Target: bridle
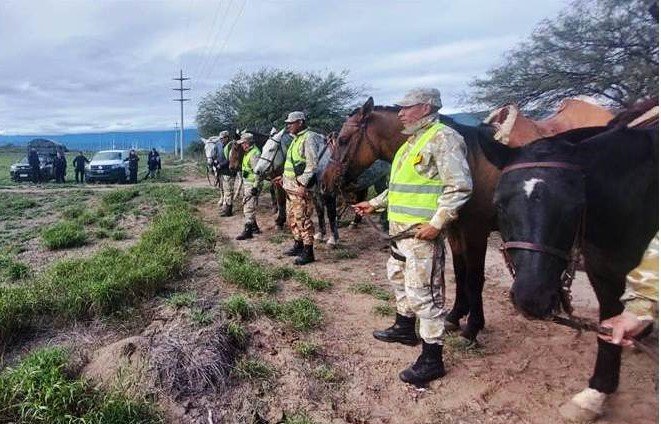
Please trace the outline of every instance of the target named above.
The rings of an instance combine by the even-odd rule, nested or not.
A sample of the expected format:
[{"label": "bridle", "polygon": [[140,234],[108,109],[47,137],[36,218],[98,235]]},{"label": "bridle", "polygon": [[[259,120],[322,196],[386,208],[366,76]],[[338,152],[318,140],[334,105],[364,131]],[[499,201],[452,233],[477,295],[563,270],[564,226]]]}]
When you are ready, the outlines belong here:
[{"label": "bridle", "polygon": [[[500,249],[512,278],[516,277],[516,270],[515,265],[509,253],[509,250],[524,250],[537,252],[559,258],[566,261],[567,265],[561,275],[560,299],[562,308],[571,318],[573,312],[571,290],[571,286],[575,277],[575,273],[580,259],[580,254],[583,240],[585,233],[586,209],[583,208],[582,214],[574,233],[573,245],[567,250],[544,244],[517,240],[504,242]],[[501,175],[520,169],[541,168],[559,169],[577,172],[583,172],[582,168],[577,165],[565,162],[524,162],[505,167]]]},{"label": "bridle", "polygon": [[268,174],[269,172],[274,170],[275,159],[280,151],[285,159],[286,153],[284,149],[283,144],[282,138],[284,134],[280,138],[280,140],[276,140],[271,136],[267,139],[276,143],[277,147],[274,152],[273,156],[270,158],[263,156],[263,152],[258,159],[267,161],[269,164],[263,174]]},{"label": "bridle", "polygon": [[[348,159],[355,155],[362,141],[365,140],[368,147],[376,157],[379,157],[379,150],[375,143],[369,135],[368,128],[369,119],[365,119],[358,123],[346,123],[343,125],[350,127],[359,127],[358,136],[352,136],[348,143],[348,148],[341,152],[341,156],[338,160],[332,155],[329,161],[334,164],[335,175],[333,175],[335,183],[335,188],[341,192],[341,182],[345,175],[348,167]],[[338,147],[341,145],[338,137]]]}]

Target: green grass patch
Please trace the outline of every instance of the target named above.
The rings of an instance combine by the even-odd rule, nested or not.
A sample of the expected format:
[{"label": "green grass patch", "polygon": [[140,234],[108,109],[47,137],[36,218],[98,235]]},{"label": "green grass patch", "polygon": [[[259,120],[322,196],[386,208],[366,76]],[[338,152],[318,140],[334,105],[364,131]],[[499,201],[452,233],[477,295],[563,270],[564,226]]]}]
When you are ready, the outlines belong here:
[{"label": "green grass patch", "polygon": [[101,228],[100,229],[96,229],[94,232],[94,236],[98,239],[105,239],[109,238],[111,234],[110,233],[108,230]]},{"label": "green grass patch", "polygon": [[55,250],[73,247],[77,247],[86,244],[87,238],[84,227],[77,223],[70,221],[62,221],[48,227],[42,231],[42,239],[44,244],[48,249]]},{"label": "green grass patch", "polygon": [[157,423],[163,422],[153,405],[141,400],[131,399],[118,392],[102,392],[82,380],[71,378],[67,369],[67,355],[59,348],[44,348],[29,355],[15,367],[4,369],[0,375],[0,414],[2,422],[41,423]]},{"label": "green grass patch", "polygon": [[254,260],[246,253],[231,250],[227,250],[220,253],[220,273],[223,279],[228,282],[237,285],[242,288],[251,292],[268,293],[274,293],[277,289],[277,283],[278,279],[269,268]]},{"label": "green grass patch", "polygon": [[231,317],[236,318],[243,320],[249,320],[255,316],[256,312],[254,307],[244,296],[239,294],[231,295],[227,300],[225,300],[222,306],[223,308]]},{"label": "green grass patch", "polygon": [[323,320],[323,315],[320,309],[314,303],[311,299],[305,298],[298,298],[283,302],[279,302],[274,300],[262,300],[260,303],[260,309],[266,316],[284,323],[299,331],[308,331],[319,326]]},{"label": "green grass patch", "polygon": [[118,241],[123,240],[128,238],[128,237],[127,233],[123,230],[119,229],[114,229],[116,230],[112,231],[111,236],[112,239]]},{"label": "green grass patch", "polygon": [[87,209],[85,209],[82,213],[75,218],[75,221],[83,225],[90,225],[96,223],[98,219],[97,215],[91,211]]},{"label": "green grass patch", "polygon": [[396,312],[395,308],[392,306],[385,303],[381,303],[373,307],[372,311],[374,315],[386,317],[389,316],[394,316]]},{"label": "green grass patch", "polygon": [[189,315],[191,319],[196,325],[201,326],[207,326],[213,322],[213,314],[211,311],[207,311],[199,308],[191,308]]},{"label": "green grass patch", "polygon": [[290,239],[290,236],[289,236],[285,234],[277,234],[270,236],[268,239],[269,242],[275,244],[281,244]]},{"label": "green grass patch", "polygon": [[239,323],[234,321],[230,321],[227,325],[227,333],[232,339],[239,347],[246,347],[249,337],[247,330]]},{"label": "green grass patch", "polygon": [[3,208],[0,208],[0,220],[6,220],[31,217],[35,215],[35,211],[31,210],[38,207],[39,203],[34,198],[28,197],[24,194],[4,193],[0,193],[0,204]]},{"label": "green grass patch", "polygon": [[195,205],[203,203],[210,201],[219,196],[219,193],[217,189],[209,187],[203,188],[191,188],[187,189],[183,192],[185,200],[190,203]]},{"label": "green grass patch", "polygon": [[299,341],[294,344],[294,350],[301,358],[308,359],[319,355],[320,349],[319,345],[313,342],[305,341]]},{"label": "green grass patch", "polygon": [[349,259],[354,259],[358,257],[358,253],[354,250],[345,248],[338,248],[334,250],[333,254],[334,258],[338,260]]},{"label": "green grass patch", "polygon": [[102,203],[107,206],[118,204],[124,204],[129,202],[135,198],[139,195],[139,190],[134,188],[128,189],[120,189],[111,191],[104,194],[101,198]]},{"label": "green grass patch", "polygon": [[115,228],[117,224],[116,220],[117,220],[116,216],[104,216],[103,218],[99,219],[98,224],[99,227],[107,230],[111,230]]},{"label": "green grass patch", "polygon": [[13,332],[34,323],[38,319],[51,319],[68,320],[109,314],[138,303],[141,299],[152,297],[165,282],[177,276],[183,268],[187,252],[194,247],[210,248],[214,240],[213,232],[194,216],[188,208],[182,206],[178,208],[169,207],[154,218],[150,226],[142,235],[137,243],[129,249],[106,248],[86,258],[60,260],[36,277],[33,283],[15,287],[0,287],[0,340],[7,338]]},{"label": "green grass patch", "polygon": [[166,300],[166,304],[178,309],[182,307],[191,307],[196,301],[196,294],[193,292],[179,292],[181,293],[176,293],[172,295]]},{"label": "green grass patch", "polygon": [[244,358],[237,362],[234,368],[233,373],[238,377],[245,380],[270,380],[275,375],[275,371],[272,366],[257,358]]},{"label": "green grass patch", "polygon": [[335,369],[331,366],[327,364],[321,364],[313,369],[312,373],[315,378],[326,383],[332,383],[340,381],[339,375]]},{"label": "green grass patch", "polygon": [[28,266],[21,262],[14,259],[8,255],[0,255],[0,281],[4,280],[12,282],[25,278],[29,275],[29,270]]},{"label": "green grass patch", "polygon": [[314,278],[304,271],[296,271],[294,274],[294,279],[305,286],[312,290],[317,291],[322,291],[330,288],[332,285],[331,283],[325,280]]},{"label": "green grass patch", "polygon": [[354,293],[366,294],[374,297],[379,300],[386,301],[390,301],[393,297],[391,293],[374,284],[368,283],[357,283],[350,286],[350,291]]},{"label": "green grass patch", "polygon": [[289,416],[287,413],[282,423],[285,424],[315,424],[315,422],[308,416],[306,412],[302,411],[298,411]]},{"label": "green grass patch", "polygon": [[74,205],[66,207],[62,212],[61,214],[63,218],[71,220],[80,217],[85,211],[85,206],[80,204],[76,205]]}]

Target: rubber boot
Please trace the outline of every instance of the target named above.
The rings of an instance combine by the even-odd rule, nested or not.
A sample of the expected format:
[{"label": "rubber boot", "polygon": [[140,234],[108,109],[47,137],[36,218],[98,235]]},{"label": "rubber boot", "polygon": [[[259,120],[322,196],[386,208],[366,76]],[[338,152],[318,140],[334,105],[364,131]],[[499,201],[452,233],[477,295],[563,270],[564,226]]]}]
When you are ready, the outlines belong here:
[{"label": "rubber boot", "polygon": [[304,245],[302,253],[294,260],[294,264],[297,265],[304,265],[315,261],[314,254],[313,245]]},{"label": "rubber boot", "polygon": [[294,246],[283,253],[287,256],[298,256],[302,254],[304,245],[303,244],[302,240],[294,240]]},{"label": "rubber boot", "polygon": [[415,327],[416,317],[408,317],[398,314],[397,313],[394,325],[384,330],[376,330],[373,332],[373,336],[380,341],[389,342],[395,342],[412,346],[416,345],[420,342],[415,331]]},{"label": "rubber boot", "polygon": [[432,381],[440,378],[445,375],[445,370],[442,355],[442,345],[436,344],[429,344],[423,341],[422,352],[417,361],[399,374],[400,379],[404,382],[418,386],[423,386]]},{"label": "rubber boot", "polygon": [[256,222],[252,222],[252,230],[254,234],[260,234],[262,233]]},{"label": "rubber boot", "polygon": [[253,238],[253,231],[252,226],[249,222],[244,225],[244,229],[242,233],[236,237],[236,240],[242,240],[249,239]]}]

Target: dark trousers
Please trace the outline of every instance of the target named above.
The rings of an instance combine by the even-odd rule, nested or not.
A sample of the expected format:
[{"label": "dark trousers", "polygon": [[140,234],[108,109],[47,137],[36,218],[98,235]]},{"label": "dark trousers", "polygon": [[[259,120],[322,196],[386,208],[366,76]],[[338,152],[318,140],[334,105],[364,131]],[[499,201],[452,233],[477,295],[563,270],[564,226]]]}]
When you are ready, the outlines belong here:
[{"label": "dark trousers", "polygon": [[76,183],[83,183],[84,181],[84,170],[80,170],[76,169],[75,172],[75,179]]},{"label": "dark trousers", "polygon": [[33,167],[31,168],[31,172],[32,182],[35,183],[40,183],[41,181],[41,172],[39,167]]},{"label": "dark trousers", "polygon": [[56,183],[64,183],[65,181],[65,174],[64,170],[58,169],[59,170],[55,170]]},{"label": "dark trousers", "polygon": [[129,179],[129,183],[133,184],[137,183],[137,176],[138,170],[136,169],[130,169],[129,171],[130,175]]}]

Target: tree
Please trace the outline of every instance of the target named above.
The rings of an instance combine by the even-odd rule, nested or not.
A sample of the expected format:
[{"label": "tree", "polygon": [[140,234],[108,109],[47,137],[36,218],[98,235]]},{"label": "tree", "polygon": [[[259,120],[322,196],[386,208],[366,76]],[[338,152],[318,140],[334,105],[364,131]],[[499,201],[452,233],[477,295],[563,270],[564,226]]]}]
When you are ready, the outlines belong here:
[{"label": "tree", "polygon": [[217,134],[224,129],[242,129],[246,128],[267,134],[272,127],[281,128],[288,113],[295,110],[304,111],[309,118],[308,123],[310,127],[322,132],[327,132],[338,129],[341,125],[358,95],[358,91],[348,84],[346,71],[339,74],[331,72],[324,75],[317,73],[296,73],[291,71],[264,69],[251,74],[239,73],[217,91],[204,97],[199,105],[196,119],[199,133],[204,137]]},{"label": "tree", "polygon": [[576,0],[554,20],[547,19],[542,21],[529,40],[519,45],[507,54],[505,63],[488,71],[486,77],[476,79],[470,84],[474,89],[473,103],[496,108],[506,103],[516,103],[522,107],[549,109],[562,98],[581,95],[595,96],[614,106],[626,106],[642,98],[658,95],[658,42],[658,23],[651,12],[649,0]]}]

